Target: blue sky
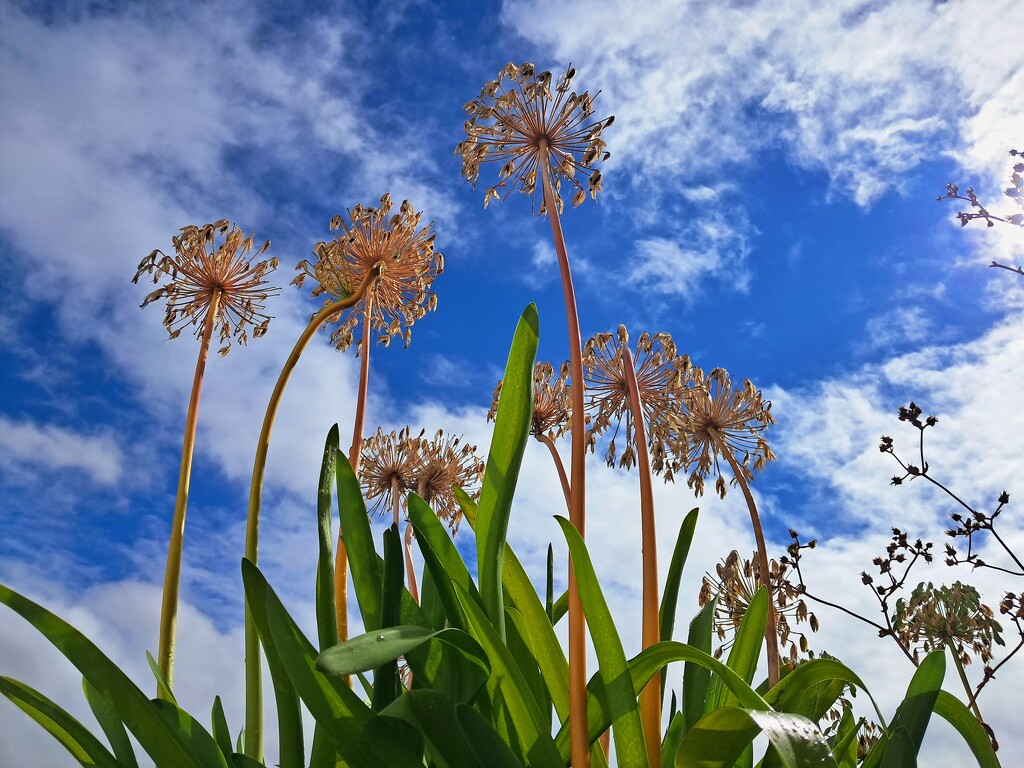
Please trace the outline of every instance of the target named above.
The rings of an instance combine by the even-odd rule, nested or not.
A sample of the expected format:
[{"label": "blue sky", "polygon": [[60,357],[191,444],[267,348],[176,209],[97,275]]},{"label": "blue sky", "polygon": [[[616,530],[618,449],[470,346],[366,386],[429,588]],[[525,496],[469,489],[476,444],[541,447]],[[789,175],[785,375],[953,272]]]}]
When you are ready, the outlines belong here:
[{"label": "blue sky", "polygon": [[[558,71],[573,62],[579,87],[599,91],[597,114],[614,114],[602,196],[563,218],[585,336],[626,324],[632,333],[666,331],[697,364],[750,378],[772,398],[779,423],[768,438],[779,457],[754,484],[774,549],[781,553],[789,526],[821,537],[813,578],[866,611],[871,607],[857,575],[883,547],[891,524],[940,542],[948,507],[924,487],[888,487],[893,468],[876,447],[881,432],[910,443],[894,412],[911,397],[943,419],[934,435],[934,466],[983,509],[1000,490],[1020,488],[1024,419],[1014,407],[1024,375],[1021,280],[986,264],[1024,262],[1024,237],[1011,227],[959,229],[956,203],[934,201],[949,180],[996,202],[1010,168],[1007,151],[1024,143],[1024,55],[1013,32],[1024,19],[1018,4],[949,2],[648,3],[640,13],[626,1],[542,3],[520,0],[483,5],[452,3],[5,3],[0,34],[0,377],[0,579],[73,616],[145,685],[144,649],[155,646],[159,592],[187,396],[198,343],[166,340],[160,308],[138,309],[146,290],[130,283],[137,262],[183,226],[227,218],[267,239],[280,263],[269,335],[208,364],[187,528],[180,679],[202,679],[183,698],[204,712],[213,694],[240,690],[238,570],[249,472],[263,408],[284,358],[317,302],[287,283],[335,214],[389,192],[434,220],[447,271],[437,280],[438,310],[416,323],[410,348],[373,349],[368,428],[444,428],[485,446],[490,432],[483,418],[519,311],[534,300],[541,314],[542,358],[566,359],[563,305],[547,226],[518,195],[491,207],[458,175],[463,105],[511,59]],[[333,422],[350,432],[357,362],[320,340],[306,353],[290,387],[271,447],[261,565],[308,620],[315,541],[310,515],[323,437]],[[625,627],[635,624],[640,575],[634,476],[605,469],[597,456],[590,473],[589,537]],[[528,565],[540,569],[561,499],[543,451],[531,449],[510,537]],[[894,703],[911,672],[893,649],[823,608],[815,647],[877,669],[875,696]],[[686,599],[695,597],[699,576],[735,546],[753,546],[736,493],[722,501],[705,497]],[[31,649],[30,632],[0,620],[0,673],[16,675],[76,707],[76,675]],[[24,718],[0,735],[0,758],[32,750],[61,766],[60,752]],[[665,551],[693,495],[682,485],[657,488]],[[1006,583],[935,565],[920,579],[975,579],[995,604]],[[1018,668],[1002,675],[984,694],[993,713],[1024,680]],[[226,660],[213,675],[206,667],[214,653]],[[953,739],[937,730],[937,752]]]}]

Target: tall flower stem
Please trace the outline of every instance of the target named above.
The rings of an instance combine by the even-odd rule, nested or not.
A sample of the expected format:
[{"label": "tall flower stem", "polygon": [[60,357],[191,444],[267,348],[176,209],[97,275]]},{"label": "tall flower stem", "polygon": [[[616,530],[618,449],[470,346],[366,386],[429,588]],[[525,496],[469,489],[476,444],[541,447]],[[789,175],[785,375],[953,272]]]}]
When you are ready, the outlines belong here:
[{"label": "tall flower stem", "polygon": [[[642,549],[642,651],[660,641],[657,554],[657,545],[652,482],[642,405],[631,354],[627,346],[621,350],[622,366],[629,392],[640,487]],[[656,674],[641,691],[639,705],[649,763],[656,766],[661,764],[661,717],[662,703],[660,678]]]},{"label": "tall flower stem", "polygon": [[553,440],[545,434],[537,434],[536,439],[547,446],[551,455],[557,471],[567,508],[571,512],[572,507],[571,502],[571,491],[569,481],[565,471],[564,466]]},{"label": "tall flower stem", "polygon": [[[219,290],[213,293],[206,316],[187,413],[178,483],[164,579],[159,633],[158,666],[170,690],[173,683],[174,652],[184,531],[200,399],[209,349],[221,295]],[[158,685],[157,698],[166,698],[162,688]]]},{"label": "tall flower stem", "polygon": [[955,665],[957,669],[959,677],[967,695],[969,705],[975,716],[980,723],[985,723],[977,703],[976,698],[966,674],[960,655],[959,649],[952,645],[949,649],[953,657]]},{"label": "tall flower stem", "polygon": [[[302,353],[322,326],[335,320],[340,313],[357,304],[378,272],[375,268],[369,271],[354,293],[324,307],[311,320],[295,344],[279,376],[268,405],[258,442],[250,490],[245,543],[245,557],[255,565],[258,561],[258,539],[263,480],[273,423],[286,385]],[[263,713],[259,638],[247,603],[245,613],[245,676],[246,704],[244,754],[252,759],[263,761]]]},{"label": "tall flower stem", "polygon": [[[571,443],[570,486],[571,490],[570,521],[581,535],[585,537],[585,410],[581,334],[572,278],[551,177],[548,145],[542,141],[538,165],[541,169],[544,201],[550,224],[561,276],[567,319],[571,373]],[[569,703],[571,768],[584,768],[589,765],[589,743],[587,727],[586,625],[575,577],[570,558],[568,623],[569,643]]]},{"label": "tall flower stem", "polygon": [[[353,440],[349,455],[354,474],[358,478],[359,465],[361,454],[369,371],[370,337],[370,320],[372,297],[368,295],[365,303],[363,321],[363,336],[360,344],[361,366],[353,429]],[[336,619],[339,642],[348,640],[348,580],[347,551],[343,539],[343,532],[339,524],[336,548],[335,573]],[[351,680],[346,676],[346,683]]]},{"label": "tall flower stem", "polygon": [[769,688],[773,688],[779,681],[780,677],[780,659],[774,602],[771,591],[769,564],[766,545],[756,506],[748,485],[739,466],[730,450],[727,448],[721,451],[728,461],[747,503],[757,547],[757,559],[758,581],[760,585],[767,587],[769,593],[768,612],[765,634],[767,652]]}]

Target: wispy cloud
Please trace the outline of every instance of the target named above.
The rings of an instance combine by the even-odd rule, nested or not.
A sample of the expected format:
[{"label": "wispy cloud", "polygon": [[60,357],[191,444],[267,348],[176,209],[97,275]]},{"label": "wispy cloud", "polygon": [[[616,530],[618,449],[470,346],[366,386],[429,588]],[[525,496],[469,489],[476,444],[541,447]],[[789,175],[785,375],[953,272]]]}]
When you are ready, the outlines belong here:
[{"label": "wispy cloud", "polygon": [[40,424],[27,419],[18,422],[0,414],[0,467],[9,482],[36,484],[43,482],[42,474],[58,470],[72,470],[101,485],[110,485],[118,481],[124,469],[124,459],[121,448],[112,433],[105,429],[82,432],[52,424]]}]

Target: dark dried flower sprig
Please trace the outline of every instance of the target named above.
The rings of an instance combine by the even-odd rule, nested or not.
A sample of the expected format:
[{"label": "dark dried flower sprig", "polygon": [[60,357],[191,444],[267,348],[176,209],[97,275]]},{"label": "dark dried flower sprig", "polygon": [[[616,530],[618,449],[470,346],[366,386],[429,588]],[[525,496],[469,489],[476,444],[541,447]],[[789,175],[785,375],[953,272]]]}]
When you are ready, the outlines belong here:
[{"label": "dark dried flower sprig", "polygon": [[[546,362],[537,362],[534,369],[533,380],[534,400],[530,430],[530,434],[536,437],[544,436],[553,440],[559,438],[569,430],[570,396],[568,362],[563,365],[557,374],[552,365]],[[502,387],[500,379],[493,392],[491,405],[487,415],[487,421],[495,421]]]},{"label": "dark dried flower sprig", "polygon": [[[699,603],[702,608],[715,598],[714,626],[721,645],[715,650],[716,659],[730,647],[751,601],[758,590],[756,555],[751,559],[740,558],[734,549],[722,562],[716,565],[716,576],[705,574],[699,596]],[[771,597],[774,603],[776,624],[780,645],[789,644],[788,652],[790,664],[797,665],[800,653],[810,654],[806,632],[795,631],[794,625],[807,621],[812,632],[817,632],[819,624],[815,615],[808,610],[798,587],[790,581],[790,566],[785,560],[777,561],[773,559],[769,564],[769,580]]]},{"label": "dark dried flower sprig", "polygon": [[[945,194],[938,197],[939,201],[946,199],[955,199],[968,202],[974,210],[957,212],[957,217],[962,227],[974,220],[985,219],[987,227],[993,227],[998,222],[1024,227],[1024,166],[1024,161],[1013,164],[1009,187],[1004,188],[1004,195],[1012,200],[1023,212],[1001,216],[993,214],[980,203],[974,189],[969,187],[961,196],[959,186],[947,182]],[[992,261],[990,267],[1004,269],[1024,276],[1024,270],[1021,266],[1013,267]],[[1009,156],[1024,158],[1024,152],[1011,148]]]},{"label": "dark dried flower sprig", "polygon": [[291,282],[300,287],[308,277],[317,283],[312,292],[312,296],[327,295],[327,304],[350,295],[368,274],[376,273],[362,299],[346,314],[331,335],[332,342],[342,351],[353,344],[355,327],[366,314],[369,306],[370,329],[376,331],[378,343],[388,346],[393,337],[401,335],[408,347],[413,323],[437,307],[437,296],[430,288],[435,278],[443,272],[444,262],[442,254],[434,250],[436,234],[432,230],[432,224],[419,228],[422,212],[416,213],[407,199],[402,202],[397,213],[392,214],[392,202],[389,193],[381,197],[377,208],[358,205],[348,212],[348,222],[339,214],[330,221],[330,230],[342,230],[330,243],[319,243],[314,247],[315,261],[302,260],[295,266],[300,272]]},{"label": "dark dried flower sprig", "polygon": [[252,263],[252,258],[260,256],[269,248],[270,242],[266,242],[252,255],[255,232],[245,238],[243,230],[223,219],[203,226],[189,225],[182,228],[179,235],[172,237],[173,256],[156,249],[140,262],[132,282],[136,284],[142,275],[151,276],[154,284],[168,277],[165,284],[145,297],[142,307],[161,299],[168,300],[163,323],[171,338],[177,338],[185,327],[192,325],[197,338],[202,335],[211,308],[216,305],[213,331],[223,345],[218,351],[222,357],[229,352],[232,339],[243,346],[248,343],[250,327],[254,339],[266,334],[271,317],[264,312],[264,304],[268,297],[279,292],[279,288],[269,287],[264,277],[279,265],[276,257]]},{"label": "dark dried flower sprig", "polygon": [[703,495],[706,478],[714,474],[716,491],[722,499],[726,494],[726,484],[718,460],[727,453],[733,457],[746,482],[752,481],[754,472],[760,472],[768,462],[776,458],[763,435],[766,428],[775,423],[771,410],[771,402],[764,400],[761,392],[747,379],[735,387],[729,373],[721,368],[715,368],[701,381],[699,369],[695,369],[695,385],[686,398],[686,408],[681,416],[676,417],[676,443],[672,450],[685,466],[693,468],[687,482],[697,495]]},{"label": "dark dried flower sprig", "polygon": [[[1024,563],[997,531],[995,525],[997,519],[1009,501],[1009,493],[1002,491],[997,500],[997,505],[991,515],[987,514],[972,507],[929,473],[930,468],[925,458],[924,445],[925,430],[936,425],[939,420],[933,415],[922,419],[923,411],[916,403],[910,402],[908,406],[900,406],[898,413],[899,420],[906,422],[918,429],[918,463],[911,463],[902,459],[896,454],[893,437],[881,436],[879,450],[893,456],[902,469],[902,474],[894,476],[891,481],[892,485],[902,485],[904,481],[923,478],[943,491],[968,513],[952,513],[951,518],[956,525],[945,532],[952,538],[963,537],[967,539],[967,554],[962,558],[952,545],[946,545],[946,561],[948,565],[968,564],[975,568],[985,567],[1015,576],[1024,576]],[[1005,567],[981,560],[976,554],[974,536],[984,531],[992,535],[1013,562],[1014,567]]]},{"label": "dark dried flower sprig", "polygon": [[[564,182],[572,187],[572,206],[579,206],[589,193],[594,200],[601,189],[601,173],[593,165],[609,158],[602,132],[613,123],[614,117],[592,120],[594,98],[586,91],[579,93],[570,90],[576,71],[571,66],[554,81],[551,71],[537,72],[531,63],[516,65],[509,62],[495,79],[485,84],[478,98],[464,105],[468,116],[464,126],[467,137],[454,148],[462,159],[462,175],[475,186],[483,163],[494,162],[501,164],[498,184],[488,189],[484,201],[485,208],[492,199],[506,199],[514,189],[535,197],[543,182],[538,173],[550,171],[559,213],[564,208],[560,190]],[[545,213],[543,200],[538,208],[538,213]]]},{"label": "dark dried flower sprig", "polygon": [[[621,351],[629,346],[629,335],[624,325],[620,325],[616,334],[600,333],[593,336],[584,345],[582,361],[591,427],[588,434],[588,444],[593,451],[597,438],[613,428],[605,458],[608,466],[618,465],[628,469],[636,464],[636,439],[646,439],[651,452],[651,468],[654,473],[663,475],[666,481],[672,480],[680,462],[671,455],[675,425],[684,411],[684,402],[695,386],[694,382],[703,378],[702,373],[693,367],[688,356],[679,354],[671,336],[667,333],[641,334],[636,342],[633,357],[638,390],[645,423],[639,426],[633,423],[628,382]],[[623,451],[618,455],[616,441],[624,418]]]}]

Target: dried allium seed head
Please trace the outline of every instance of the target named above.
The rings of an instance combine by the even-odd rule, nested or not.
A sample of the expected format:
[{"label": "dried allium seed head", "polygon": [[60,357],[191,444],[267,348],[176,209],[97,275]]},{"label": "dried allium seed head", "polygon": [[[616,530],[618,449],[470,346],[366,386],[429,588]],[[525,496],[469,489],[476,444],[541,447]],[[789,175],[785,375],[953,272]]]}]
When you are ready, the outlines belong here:
[{"label": "dried allium seed head", "polygon": [[[466,139],[456,146],[455,153],[462,156],[462,175],[475,186],[483,162],[494,162],[500,164],[499,183],[486,191],[484,207],[493,199],[504,199],[515,189],[534,196],[543,183],[538,173],[550,172],[559,213],[563,207],[561,188],[564,183],[572,187],[571,203],[578,207],[589,193],[594,200],[601,189],[601,174],[593,165],[610,157],[602,133],[615,119],[592,120],[593,98],[586,92],[578,94],[570,89],[575,70],[570,66],[553,85],[551,72],[536,72],[532,64],[515,65],[510,62],[498,75],[497,79],[486,84],[479,97],[465,105],[468,118],[465,123]],[[537,212],[545,213],[543,200]]]},{"label": "dried allium seed head", "polygon": [[[551,439],[556,439],[566,432],[569,426],[570,390],[567,380],[568,376],[568,365],[564,366],[557,375],[550,363],[540,362],[535,365],[533,377],[533,389],[534,399],[530,434],[536,437],[543,435]],[[488,421],[493,421],[496,417],[503,382],[499,381],[493,393],[491,406],[487,415]]]},{"label": "dried allium seed head", "polygon": [[963,665],[970,664],[972,655],[978,657],[986,664],[992,660],[992,643],[1003,645],[1001,625],[993,618],[992,611],[981,602],[979,592],[972,586],[958,582],[949,587],[934,587],[932,583],[920,583],[912,592],[910,598],[897,600],[892,621],[894,633],[901,644],[916,655],[948,647],[958,654]]},{"label": "dried allium seed head", "polygon": [[421,437],[416,439],[416,466],[414,471],[415,483],[411,488],[432,507],[439,518],[447,523],[454,535],[462,519],[462,512],[454,493],[454,487],[458,487],[475,499],[479,494],[479,485],[484,474],[485,462],[476,455],[476,446],[462,443],[462,437],[445,436],[443,430],[438,430],[430,441]]},{"label": "dried allium seed head", "polygon": [[418,229],[422,213],[415,213],[408,201],[404,201],[393,215],[390,195],[384,194],[377,208],[358,205],[349,212],[348,223],[339,215],[331,218],[331,231],[342,230],[332,242],[316,244],[314,261],[302,260],[295,268],[301,271],[292,282],[300,287],[307,277],[317,281],[311,295],[327,295],[326,305],[350,295],[370,273],[375,275],[361,300],[343,316],[340,325],[331,333],[331,341],[342,351],[353,344],[355,327],[370,308],[370,327],[378,333],[377,341],[387,346],[393,337],[402,335],[408,347],[413,322],[436,308],[436,296],[430,289],[435,277],[443,272],[443,255],[434,251],[435,237],[431,224]]},{"label": "dried allium seed head", "polygon": [[251,255],[255,232],[245,238],[242,230],[223,219],[200,227],[191,224],[182,228],[179,235],[172,237],[175,255],[169,256],[156,249],[141,261],[132,282],[136,284],[142,275],[151,276],[153,284],[165,277],[169,278],[165,284],[145,297],[142,307],[162,298],[168,300],[163,323],[171,338],[177,338],[186,326],[194,325],[196,338],[201,336],[216,295],[217,299],[213,330],[224,345],[219,350],[221,357],[229,353],[231,338],[243,345],[247,345],[251,326],[253,339],[266,334],[271,316],[264,313],[264,303],[268,297],[279,292],[279,288],[269,287],[264,277],[278,266],[278,259],[272,258],[252,264],[251,259],[264,253],[271,244],[267,241]]},{"label": "dried allium seed head", "polygon": [[[751,560],[739,558],[738,551],[734,550],[716,566],[716,575],[705,574],[699,596],[699,603],[702,607],[716,598],[714,622],[717,635],[723,643],[721,650],[730,646],[752,599],[758,591],[756,572],[756,553]],[[793,625],[809,620],[812,631],[817,631],[817,619],[809,613],[797,586],[789,581],[789,565],[772,560],[769,564],[771,593],[774,604],[777,629],[781,645],[785,645],[795,634],[803,653],[807,653],[807,642],[805,634],[794,630]],[[792,661],[796,662],[796,644],[791,650]]]},{"label": "dried allium seed head", "polygon": [[[632,354],[645,425],[646,440],[651,449],[652,470],[671,480],[679,464],[670,454],[670,429],[674,418],[682,413],[684,401],[699,375],[686,355],[680,356],[670,335],[666,333],[651,334],[643,333],[637,340]],[[636,429],[633,422],[628,385],[620,351],[629,346],[629,337],[625,326],[620,325],[614,337],[611,333],[597,334],[586,341],[583,351],[585,390],[589,398],[587,405],[592,425],[587,437],[592,450],[597,438],[614,425],[606,457],[609,466],[614,466],[617,457],[616,440],[621,422],[625,419],[624,450],[618,458],[619,466],[628,468],[635,464]]]},{"label": "dried allium seed head", "polygon": [[408,490],[415,489],[415,472],[418,465],[418,438],[410,438],[409,427],[397,432],[383,433],[379,427],[377,433],[365,439],[362,444],[359,476],[365,500],[371,503],[369,511],[383,515],[392,512]]},{"label": "dried allium seed head", "polygon": [[716,477],[716,490],[722,498],[726,493],[726,484],[719,465],[719,457],[728,451],[733,457],[747,481],[752,481],[754,472],[760,472],[766,463],[774,459],[775,455],[763,437],[764,429],[775,422],[770,410],[772,404],[763,400],[761,392],[747,379],[740,385],[734,386],[728,373],[723,368],[715,368],[704,380],[702,386],[691,389],[687,395],[682,416],[676,419],[674,450],[677,456],[686,456],[685,465],[694,467],[687,484],[700,496],[704,490],[704,480],[713,473]]}]

